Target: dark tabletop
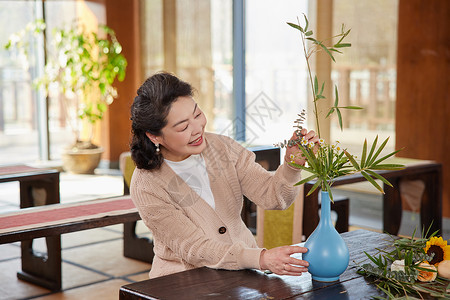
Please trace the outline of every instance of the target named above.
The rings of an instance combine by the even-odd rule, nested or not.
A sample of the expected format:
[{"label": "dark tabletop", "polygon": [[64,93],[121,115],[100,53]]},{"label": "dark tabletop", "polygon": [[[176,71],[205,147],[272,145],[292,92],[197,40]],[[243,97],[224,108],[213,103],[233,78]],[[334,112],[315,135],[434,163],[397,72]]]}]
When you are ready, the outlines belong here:
[{"label": "dark tabletop", "polygon": [[157,278],[143,281],[123,286],[120,291],[120,299],[369,299],[374,296],[381,296],[385,295],[372,284],[356,272],[357,268],[355,262],[361,263],[366,258],[364,251],[373,254],[377,252],[376,248],[380,248],[392,242],[392,238],[385,234],[362,230],[351,231],[341,234],[348,246],[350,253],[350,264],[346,271],[340,276],[340,280],[336,282],[324,283],[313,281],[309,273],[304,274],[300,277],[290,276],[280,276],[273,274],[268,275],[258,270],[242,270],[238,271],[216,270],[204,267]]}]

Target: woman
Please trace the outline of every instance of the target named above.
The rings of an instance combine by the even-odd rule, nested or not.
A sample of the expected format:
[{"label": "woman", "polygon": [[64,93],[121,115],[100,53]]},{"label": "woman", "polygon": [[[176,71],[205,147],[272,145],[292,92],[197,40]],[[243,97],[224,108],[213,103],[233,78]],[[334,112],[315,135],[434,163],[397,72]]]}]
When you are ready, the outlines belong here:
[{"label": "woman", "polygon": [[[250,268],[266,270],[282,275],[300,275],[307,270],[308,262],[290,257],[295,253],[305,253],[307,248],[295,246],[284,246],[268,250],[257,247],[254,237],[241,219],[243,195],[264,209],[286,209],[292,204],[298,191],[293,185],[300,180],[300,170],[284,163],[273,173],[267,171],[255,162],[255,155],[230,138],[205,132],[206,117],[193,98],[193,88],[187,83],[168,73],[157,73],[146,80],[138,90],[131,108],[132,130],[131,155],[137,167],[133,173],[130,192],[142,219],[153,235],[155,255],[150,273],[152,278],[203,266],[212,268],[232,270]],[[304,130],[302,134],[311,142],[319,142],[315,133]],[[297,157],[299,149],[293,147],[286,150],[286,158]],[[304,160],[296,158],[296,163],[304,165]]]}]

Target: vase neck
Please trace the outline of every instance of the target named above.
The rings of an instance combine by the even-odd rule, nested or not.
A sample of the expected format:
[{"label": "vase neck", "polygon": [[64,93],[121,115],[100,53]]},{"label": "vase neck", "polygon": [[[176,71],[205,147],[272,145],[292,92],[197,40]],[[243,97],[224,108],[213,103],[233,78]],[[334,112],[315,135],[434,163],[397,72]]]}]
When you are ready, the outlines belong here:
[{"label": "vase neck", "polygon": [[331,224],[332,226],[331,217],[331,203],[328,192],[324,191],[321,191],[321,217],[320,222],[324,224]]}]

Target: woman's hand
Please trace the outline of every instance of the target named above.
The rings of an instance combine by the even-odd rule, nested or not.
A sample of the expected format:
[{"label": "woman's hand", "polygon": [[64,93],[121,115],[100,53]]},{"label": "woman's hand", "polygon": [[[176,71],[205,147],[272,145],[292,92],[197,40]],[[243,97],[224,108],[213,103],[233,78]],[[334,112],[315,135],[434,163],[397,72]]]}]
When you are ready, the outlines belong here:
[{"label": "woman's hand", "polygon": [[307,248],[298,246],[282,246],[267,250],[262,250],[260,257],[260,266],[262,270],[268,270],[276,274],[281,275],[300,276],[304,272],[308,272],[307,268],[310,264],[306,261],[302,260],[291,257],[292,254],[299,253],[305,253],[309,250]]},{"label": "woman's hand", "polygon": [[[298,145],[296,143],[295,145],[289,146],[286,147],[285,160],[287,162],[292,162],[299,165],[304,165],[305,163],[305,156],[304,158],[301,150],[300,150]],[[302,138],[303,137],[305,138],[308,144],[312,143],[314,146],[314,152],[316,152],[318,148],[319,138],[314,131],[310,131],[308,132],[305,128],[303,129],[302,129],[299,137],[294,131],[293,135],[290,140],[297,140]]]}]

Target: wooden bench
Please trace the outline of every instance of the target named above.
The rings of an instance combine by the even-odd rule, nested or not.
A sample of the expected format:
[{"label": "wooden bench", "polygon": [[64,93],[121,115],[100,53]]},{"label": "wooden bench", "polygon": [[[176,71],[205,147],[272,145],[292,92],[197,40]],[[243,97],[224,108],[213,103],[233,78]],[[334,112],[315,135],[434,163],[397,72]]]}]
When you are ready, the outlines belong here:
[{"label": "wooden bench", "polygon": [[[22,260],[22,270],[17,274],[19,278],[36,284],[54,291],[60,290],[62,282],[60,234],[124,223],[129,224],[141,219],[129,195],[116,197],[65,204],[53,204],[36,207],[26,208],[0,215],[0,244],[22,241],[30,241],[36,238],[47,237],[47,255],[40,255],[35,253],[26,261]],[[141,243],[146,242],[146,261],[151,262],[154,254],[151,240],[138,238],[134,232],[124,231],[124,256],[135,259],[133,249],[141,247]],[[57,241],[52,241],[52,238],[57,238]]]}]

